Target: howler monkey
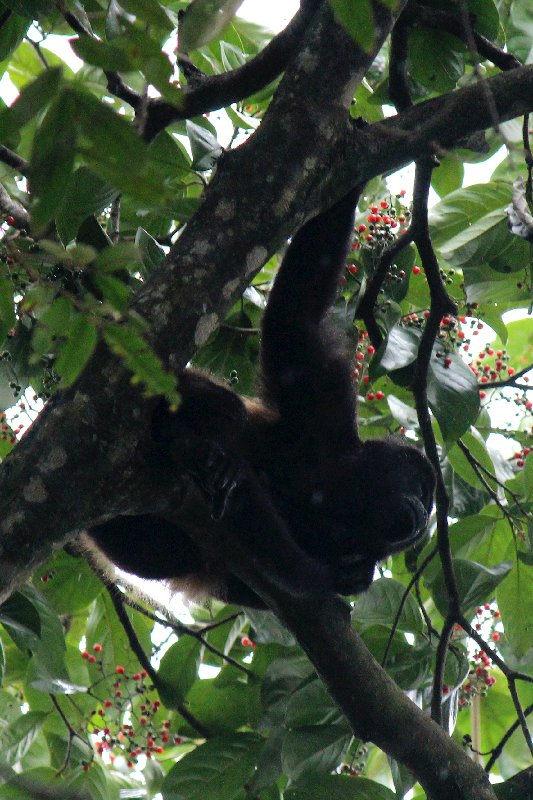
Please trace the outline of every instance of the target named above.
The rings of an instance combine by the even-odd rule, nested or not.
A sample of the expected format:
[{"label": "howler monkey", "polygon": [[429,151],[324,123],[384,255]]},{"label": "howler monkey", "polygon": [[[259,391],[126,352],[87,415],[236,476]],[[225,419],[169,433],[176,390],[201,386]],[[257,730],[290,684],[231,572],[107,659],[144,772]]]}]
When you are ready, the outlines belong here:
[{"label": "howler monkey", "polygon": [[[157,515],[119,516],[90,530],[89,536],[95,546],[117,566],[140,577],[168,580],[175,588],[250,606],[264,607],[263,601],[224,566],[224,530],[231,526],[245,546],[275,563],[278,580],[294,591],[333,591],[343,594],[355,594],[369,588],[377,560],[412,546],[424,532],[432,504],[434,480],[430,464],[417,449],[392,439],[362,442],[356,427],[356,394],[348,360],[340,353],[324,317],[334,301],[352,233],[356,198],[353,192],[330,209],[307,222],[292,239],[277,275],[263,318],[261,346],[261,400],[251,402],[194,370],[183,371],[180,384],[182,404],[174,415],[162,403],[154,417],[153,436],[162,458],[192,475],[204,498],[204,520],[198,519],[198,509],[185,506],[169,520]],[[187,533],[205,525],[205,550]]]}]

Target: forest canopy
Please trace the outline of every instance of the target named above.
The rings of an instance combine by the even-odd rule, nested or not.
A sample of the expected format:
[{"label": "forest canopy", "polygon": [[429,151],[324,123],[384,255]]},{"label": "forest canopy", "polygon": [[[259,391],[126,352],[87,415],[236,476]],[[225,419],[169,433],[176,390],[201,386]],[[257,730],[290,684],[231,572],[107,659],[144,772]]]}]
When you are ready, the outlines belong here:
[{"label": "forest canopy", "polygon": [[[391,799],[529,800],[532,790],[533,638],[533,325],[533,206],[530,114],[533,102],[533,12],[528,1],[304,0],[285,29],[275,34],[239,16],[236,0],[85,0],[0,0],[0,499],[0,719],[0,798],[160,796],[167,800]],[[142,595],[125,574],[105,574],[75,549],[77,534],[117,514],[135,514],[182,502],[189,481],[153,468],[146,457],[156,403],[180,407],[179,372],[189,365],[206,371],[247,398],[256,394],[261,318],[287,242],[303,223],[362,186],[349,254],[331,315],[350,360],[362,438],[397,436],[426,452],[437,477],[435,507],[426,535],[414,548],[383,560],[368,591],[345,602],[336,597],[289,602],[255,553],[227,554],[228,562],[276,613],[244,609],[215,601],[186,608],[154,588]],[[470,183],[470,164],[477,165],[478,183]]]}]

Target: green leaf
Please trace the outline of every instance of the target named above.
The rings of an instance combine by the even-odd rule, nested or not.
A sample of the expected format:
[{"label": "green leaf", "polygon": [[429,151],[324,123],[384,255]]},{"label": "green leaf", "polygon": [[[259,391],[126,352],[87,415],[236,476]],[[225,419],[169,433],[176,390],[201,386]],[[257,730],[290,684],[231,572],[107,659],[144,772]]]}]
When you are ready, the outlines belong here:
[{"label": "green leaf", "polygon": [[382,784],[360,777],[351,777],[340,775],[313,775],[304,777],[297,782],[290,785],[284,793],[284,800],[324,800],[324,798],[331,798],[331,800],[394,800],[398,796]]},{"label": "green leaf", "polygon": [[291,780],[295,780],[304,775],[317,772],[330,772],[338,766],[347,750],[352,736],[350,729],[345,725],[317,725],[288,731],[284,740],[281,753],[283,770]]},{"label": "green leaf", "polygon": [[97,272],[106,273],[131,273],[141,266],[141,259],[139,251],[135,243],[129,242],[119,242],[111,247],[105,248],[98,256],[94,263],[94,267]]},{"label": "green leaf", "polygon": [[192,169],[202,170],[206,170],[211,168],[216,160],[222,154],[222,148],[215,137],[209,131],[187,119],[186,126],[187,133],[190,142],[193,159]]},{"label": "green leaf", "polygon": [[349,734],[349,726],[338,706],[332,699],[319,679],[315,679],[296,690],[289,699],[287,706],[286,724],[290,729],[301,728],[306,729],[310,726],[319,726],[344,725],[345,734]]},{"label": "green leaf", "polygon": [[201,47],[216,38],[229,23],[242,3],[242,0],[193,0],[188,6],[180,25],[179,36],[179,43],[181,51],[188,53]]},{"label": "green leaf", "polygon": [[[485,444],[481,436],[475,432],[471,432],[467,431],[462,435],[461,440],[468,450],[470,455],[479,462],[486,472],[479,468],[480,473],[482,478],[486,481],[495,489],[496,487],[493,481],[488,477],[487,472],[494,476],[495,468]],[[481,483],[477,472],[458,445],[455,445],[448,451],[447,455],[451,465],[457,474],[468,483],[476,488],[481,488]]]},{"label": "green leaf", "polygon": [[161,699],[167,708],[176,710],[183,701],[196,679],[197,670],[200,659],[200,642],[195,638],[188,636],[184,636],[166,651],[161,661],[158,671],[158,689]]},{"label": "green leaf", "polygon": [[259,346],[259,341],[257,336],[245,334],[237,330],[232,330],[231,326],[238,328],[251,328],[250,321],[246,314],[239,313],[229,317],[226,321],[229,327],[217,330],[213,336],[196,354],[193,360],[193,365],[206,370],[226,380],[231,378],[241,394],[250,395],[255,392],[256,365]]},{"label": "green leaf", "polygon": [[450,359],[450,364],[446,368],[444,356],[437,358],[434,353],[431,358],[428,372],[427,391],[429,405],[437,420],[443,436],[446,441],[454,441],[464,434],[475,421],[479,413],[479,389],[476,378],[470,369],[455,352],[446,355],[446,359]]},{"label": "green leaf", "polygon": [[3,726],[0,730],[0,761],[9,766],[17,763],[27,752],[40,731],[44,722],[48,716],[45,712],[30,712],[19,717],[8,726]]},{"label": "green leaf", "polygon": [[371,52],[375,39],[374,18],[371,0],[329,0],[329,3],[334,13],[335,18],[344,28],[358,46],[366,52]]},{"label": "green leaf", "polygon": [[[84,558],[68,554],[64,549],[58,549],[52,557],[39,568],[33,578],[35,584],[50,606],[56,613],[66,615],[73,615],[88,607],[104,590],[101,582]],[[44,576],[48,577],[46,581],[41,580]]]},{"label": "green leaf", "polygon": [[110,43],[84,36],[72,42],[72,47],[75,53],[83,60],[92,65],[107,70],[128,72],[135,70],[135,65],[131,60],[127,52],[115,45],[115,41]]},{"label": "green leaf", "polygon": [[429,32],[426,28],[416,27],[411,30],[409,38],[409,77],[426,88],[431,92],[447,92],[453,90],[464,71],[464,60],[463,56],[464,46],[459,40],[447,33],[433,29]]},{"label": "green leaf", "polygon": [[6,278],[0,278],[0,342],[3,341],[9,330],[15,326],[16,319],[15,318],[13,291],[14,287],[12,281]]},{"label": "green leaf", "polygon": [[533,594],[532,590],[533,582],[533,566],[520,562],[516,562],[503,582],[498,586],[497,593],[498,607],[502,615],[506,639],[515,659],[521,660],[529,653],[533,657]]},{"label": "green leaf", "polygon": [[3,6],[18,14],[23,15],[32,20],[34,20],[46,15],[52,11],[54,5],[52,0],[9,0],[9,3],[3,2],[0,4]]},{"label": "green leaf", "polygon": [[8,631],[17,631],[28,637],[28,641],[39,639],[41,635],[41,622],[40,617],[33,603],[20,592],[14,592],[0,607],[0,621]]},{"label": "green leaf", "polygon": [[58,68],[52,68],[42,72],[35,80],[25,86],[14,103],[0,113],[0,129],[3,143],[7,143],[15,135],[19,134],[21,128],[31,120],[55,97],[61,83],[62,70]]},{"label": "green leaf", "polygon": [[433,171],[431,182],[432,186],[440,197],[443,197],[458,189],[462,186],[464,175],[464,165],[455,152],[439,159],[440,162],[438,168]]},{"label": "green leaf", "polygon": [[414,362],[417,356],[420,337],[420,333],[396,324],[389,332],[384,352],[378,362],[380,368],[388,372],[392,370],[400,369]]},{"label": "green leaf", "polygon": [[501,210],[511,202],[512,189],[509,184],[501,182],[491,182],[460,189],[448,195],[430,210],[430,231],[432,240],[435,246],[447,245],[452,238],[469,229],[471,225],[494,210]]},{"label": "green leaf", "polygon": [[162,792],[165,800],[232,800],[247,782],[250,778],[262,745],[263,740],[254,734],[246,733],[238,733],[222,738],[213,738],[186,755],[172,768],[163,781]]},{"label": "green leaf", "polygon": [[146,278],[161,264],[165,256],[165,251],[150,234],[142,228],[138,228],[135,239],[135,244],[138,248],[141,256],[142,262],[144,268],[143,273]]},{"label": "green leaf", "polygon": [[56,223],[59,235],[65,245],[75,238],[82,223],[88,216],[100,214],[106,207],[110,205],[117,196],[117,191],[113,186],[96,175],[86,167],[82,166],[75,170],[67,186],[63,200],[56,213]]},{"label": "green leaf", "polygon": [[62,93],[50,106],[34,137],[31,159],[31,176],[30,187],[33,195],[32,224],[37,230],[43,229],[54,216],[62,201],[71,176],[74,162],[76,139],[76,132],[73,120],[73,110],[66,94]]},{"label": "green leaf", "polygon": [[[391,626],[396,619],[396,615],[405,592],[405,587],[397,581],[387,578],[380,578],[371,584],[368,591],[358,596],[353,605],[354,617],[362,624],[380,624]],[[418,606],[414,598],[409,594],[405,603],[398,621],[398,630],[410,632],[422,632],[424,628],[423,620]]]},{"label": "green leaf", "polygon": [[[473,561],[455,558],[453,562],[461,608],[468,618],[472,614],[475,607],[489,600],[493,599],[496,588],[504,579],[513,567],[513,561],[504,561],[490,568]],[[438,572],[435,577],[428,585],[439,612],[445,617],[448,612],[448,596],[442,572]]]},{"label": "green leaf", "polygon": [[460,232],[441,247],[442,256],[450,264],[462,270],[485,263],[491,264],[493,269],[506,274],[524,269],[530,259],[529,243],[511,234],[508,229],[506,209],[495,209],[470,224],[468,228]]},{"label": "green leaf", "polygon": [[86,365],[93,353],[97,343],[98,337],[97,331],[94,325],[88,321],[86,317],[78,313],[68,332],[67,342],[60,347],[59,354],[54,366],[61,379],[61,387],[66,388],[71,386]]},{"label": "green leaf", "polygon": [[82,693],[84,693],[88,691],[85,686],[74,684],[68,681],[58,679],[38,678],[33,680],[29,681],[29,686],[40,691],[53,694],[68,695]]},{"label": "green leaf", "polygon": [[0,60],[2,61],[8,58],[14,52],[21,42],[32,22],[27,17],[15,14],[11,14],[2,25],[0,28]]},{"label": "green leaf", "polygon": [[130,298],[130,288],[119,278],[108,274],[104,274],[100,272],[94,276],[94,282],[96,286],[100,291],[105,301],[119,311],[124,312],[128,306]]},{"label": "green leaf", "polygon": [[[127,119],[114,112],[109,106],[80,88],[72,86],[68,91],[69,100],[73,109],[71,113],[78,132],[79,140],[79,150],[93,170],[102,178],[112,184],[118,189],[131,193],[135,198],[157,203],[161,202],[161,184],[143,172],[147,157],[147,147]],[[124,170],[124,164],[128,164],[128,169]]]},{"label": "green leaf", "polygon": [[391,413],[396,421],[403,427],[407,429],[414,429],[418,427],[418,420],[416,410],[411,406],[405,403],[395,396],[391,394],[387,394],[387,400]]},{"label": "green leaf", "polygon": [[105,339],[113,351],[122,358],[133,374],[132,382],[142,382],[145,387],[145,392],[148,396],[159,395],[166,397],[170,404],[176,407],[179,403],[179,397],[176,387],[176,377],[172,374],[165,371],[161,362],[145,340],[136,331],[132,324],[126,325],[110,325],[105,331]]}]

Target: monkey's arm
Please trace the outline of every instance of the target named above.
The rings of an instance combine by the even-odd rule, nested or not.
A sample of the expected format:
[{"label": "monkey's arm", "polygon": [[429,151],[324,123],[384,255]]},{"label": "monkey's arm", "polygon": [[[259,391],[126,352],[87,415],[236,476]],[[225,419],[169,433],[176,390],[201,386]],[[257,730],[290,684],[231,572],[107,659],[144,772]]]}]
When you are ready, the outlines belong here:
[{"label": "monkey's arm", "polygon": [[272,290],[264,317],[262,331],[262,370],[267,398],[276,405],[283,420],[301,430],[303,435],[320,427],[322,439],[339,434],[343,426],[352,425],[355,415],[355,399],[348,362],[339,352],[322,324],[327,311],[335,299],[353,230],[354,211],[360,190],[353,190],[332,208],[307,222],[294,236],[283,260]]},{"label": "monkey's arm", "polygon": [[234,547],[254,553],[262,563],[267,565],[270,577],[283,591],[300,596],[335,591],[333,573],[330,566],[311,557],[297,544],[286,521],[278,511],[268,490],[263,485],[249,463],[225,452],[215,443],[205,442],[202,448],[189,441],[187,447],[189,454],[186,458],[189,471],[212,505],[214,518],[221,521],[220,535],[217,547],[222,558],[229,547]]}]

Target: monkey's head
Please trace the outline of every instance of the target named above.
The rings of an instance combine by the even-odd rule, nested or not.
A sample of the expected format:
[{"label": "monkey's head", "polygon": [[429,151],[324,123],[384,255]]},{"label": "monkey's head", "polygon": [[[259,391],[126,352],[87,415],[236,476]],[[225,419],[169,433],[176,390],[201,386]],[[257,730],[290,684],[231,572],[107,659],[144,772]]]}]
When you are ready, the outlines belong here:
[{"label": "monkey's head", "polygon": [[359,442],[354,449],[323,468],[322,474],[325,478],[314,491],[307,520],[307,543],[312,544],[316,556],[332,564],[338,573],[335,590],[345,594],[354,594],[365,590],[371,583],[376,563],[390,555],[412,547],[424,534],[432,508],[435,483],[433,470],[424,455],[412,446],[391,438],[386,440]]}]

